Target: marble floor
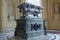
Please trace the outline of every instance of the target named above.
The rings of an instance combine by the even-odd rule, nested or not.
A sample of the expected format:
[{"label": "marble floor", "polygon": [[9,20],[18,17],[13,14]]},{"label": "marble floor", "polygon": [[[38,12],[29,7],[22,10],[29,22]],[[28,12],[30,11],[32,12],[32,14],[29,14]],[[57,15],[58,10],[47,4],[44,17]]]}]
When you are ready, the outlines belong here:
[{"label": "marble floor", "polygon": [[[8,35],[10,37],[14,35],[14,32],[11,32],[7,33],[0,33],[0,40],[8,40]],[[50,40],[60,40],[60,34],[52,34],[48,33]],[[49,39],[48,38],[48,40],[49,40]]]},{"label": "marble floor", "polygon": [[0,40],[9,40],[7,39],[9,35],[12,36],[14,35],[14,32],[11,32],[7,33],[0,33]]}]

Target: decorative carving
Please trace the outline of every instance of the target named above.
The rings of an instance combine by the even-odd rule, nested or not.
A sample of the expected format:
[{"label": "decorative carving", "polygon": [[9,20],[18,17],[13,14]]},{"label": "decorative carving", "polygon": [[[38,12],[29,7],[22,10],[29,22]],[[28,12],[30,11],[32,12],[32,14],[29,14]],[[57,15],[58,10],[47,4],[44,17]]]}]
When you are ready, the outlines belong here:
[{"label": "decorative carving", "polygon": [[20,12],[21,12],[25,15],[26,14],[27,15],[32,14],[34,16],[39,16],[37,15],[41,12],[40,11],[42,8],[38,6],[27,3],[24,3],[18,6],[19,10],[20,8]]},{"label": "decorative carving", "polygon": [[[22,38],[24,38],[24,39],[28,39],[33,37],[36,37],[41,35],[44,35],[44,26],[43,26],[44,25],[43,22],[45,21],[43,19],[40,19],[40,17],[38,15],[40,13],[40,11],[42,8],[36,5],[33,5],[28,3],[24,3],[18,6],[19,9],[21,13],[22,12],[23,15],[21,18],[16,20],[17,21],[17,25],[15,29],[15,36],[21,36]],[[29,16],[30,14],[33,15],[32,17],[31,16]],[[42,31],[37,31],[37,30],[42,30]],[[38,39],[35,39],[38,40]],[[35,17],[35,16],[37,16]],[[34,39],[34,38],[32,40]],[[36,32],[35,31],[36,31]]]},{"label": "decorative carving", "polygon": [[34,23],[36,24],[31,24],[31,30],[34,30],[32,29],[36,30],[41,29],[41,24]]}]

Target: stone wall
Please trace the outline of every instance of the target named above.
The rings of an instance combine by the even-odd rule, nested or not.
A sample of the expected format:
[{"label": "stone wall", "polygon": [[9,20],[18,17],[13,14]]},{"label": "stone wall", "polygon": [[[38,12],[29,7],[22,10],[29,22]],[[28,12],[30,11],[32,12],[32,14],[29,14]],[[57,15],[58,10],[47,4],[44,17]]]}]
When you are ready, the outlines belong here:
[{"label": "stone wall", "polygon": [[1,12],[2,24],[2,32],[5,32],[14,31],[16,24],[14,17],[14,13],[13,9],[14,11],[12,0],[6,1],[8,0],[1,0],[1,4],[2,8],[1,6]]}]

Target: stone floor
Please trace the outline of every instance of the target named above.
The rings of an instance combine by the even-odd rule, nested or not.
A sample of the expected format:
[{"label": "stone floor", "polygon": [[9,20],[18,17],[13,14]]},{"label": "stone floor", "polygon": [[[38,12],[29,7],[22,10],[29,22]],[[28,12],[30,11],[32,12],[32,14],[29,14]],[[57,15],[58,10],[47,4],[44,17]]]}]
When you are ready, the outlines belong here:
[{"label": "stone floor", "polygon": [[[14,32],[10,32],[10,33],[0,33],[0,40],[8,40],[8,37],[10,37],[14,35]],[[60,34],[50,34],[50,33],[48,33],[49,36],[48,37],[50,38],[50,40],[60,40]],[[44,39],[44,40],[46,40]],[[18,40],[19,40],[19,39]],[[41,40],[41,39],[40,39]],[[49,40],[49,39],[48,40]]]},{"label": "stone floor", "polygon": [[48,34],[49,39],[52,40],[60,40],[60,34]]},{"label": "stone floor", "polygon": [[12,36],[14,35],[14,32],[11,32],[7,33],[0,33],[0,40],[9,40],[7,39],[9,35]]}]

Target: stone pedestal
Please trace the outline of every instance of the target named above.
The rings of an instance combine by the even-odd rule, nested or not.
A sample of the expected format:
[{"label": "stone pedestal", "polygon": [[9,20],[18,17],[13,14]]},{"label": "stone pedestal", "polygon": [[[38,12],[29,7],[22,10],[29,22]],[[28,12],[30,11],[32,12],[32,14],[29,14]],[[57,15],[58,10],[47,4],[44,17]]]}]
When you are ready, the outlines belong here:
[{"label": "stone pedestal", "polygon": [[36,40],[38,40],[38,36],[39,37],[44,37],[45,33],[46,35],[44,28],[45,27],[44,24],[44,19],[42,19],[38,17],[31,17],[27,16],[26,18],[22,18],[17,20],[16,19],[17,25],[15,29],[15,36],[19,36],[23,38],[23,39],[27,39],[31,40],[29,39],[33,40],[33,38],[37,38]]}]

